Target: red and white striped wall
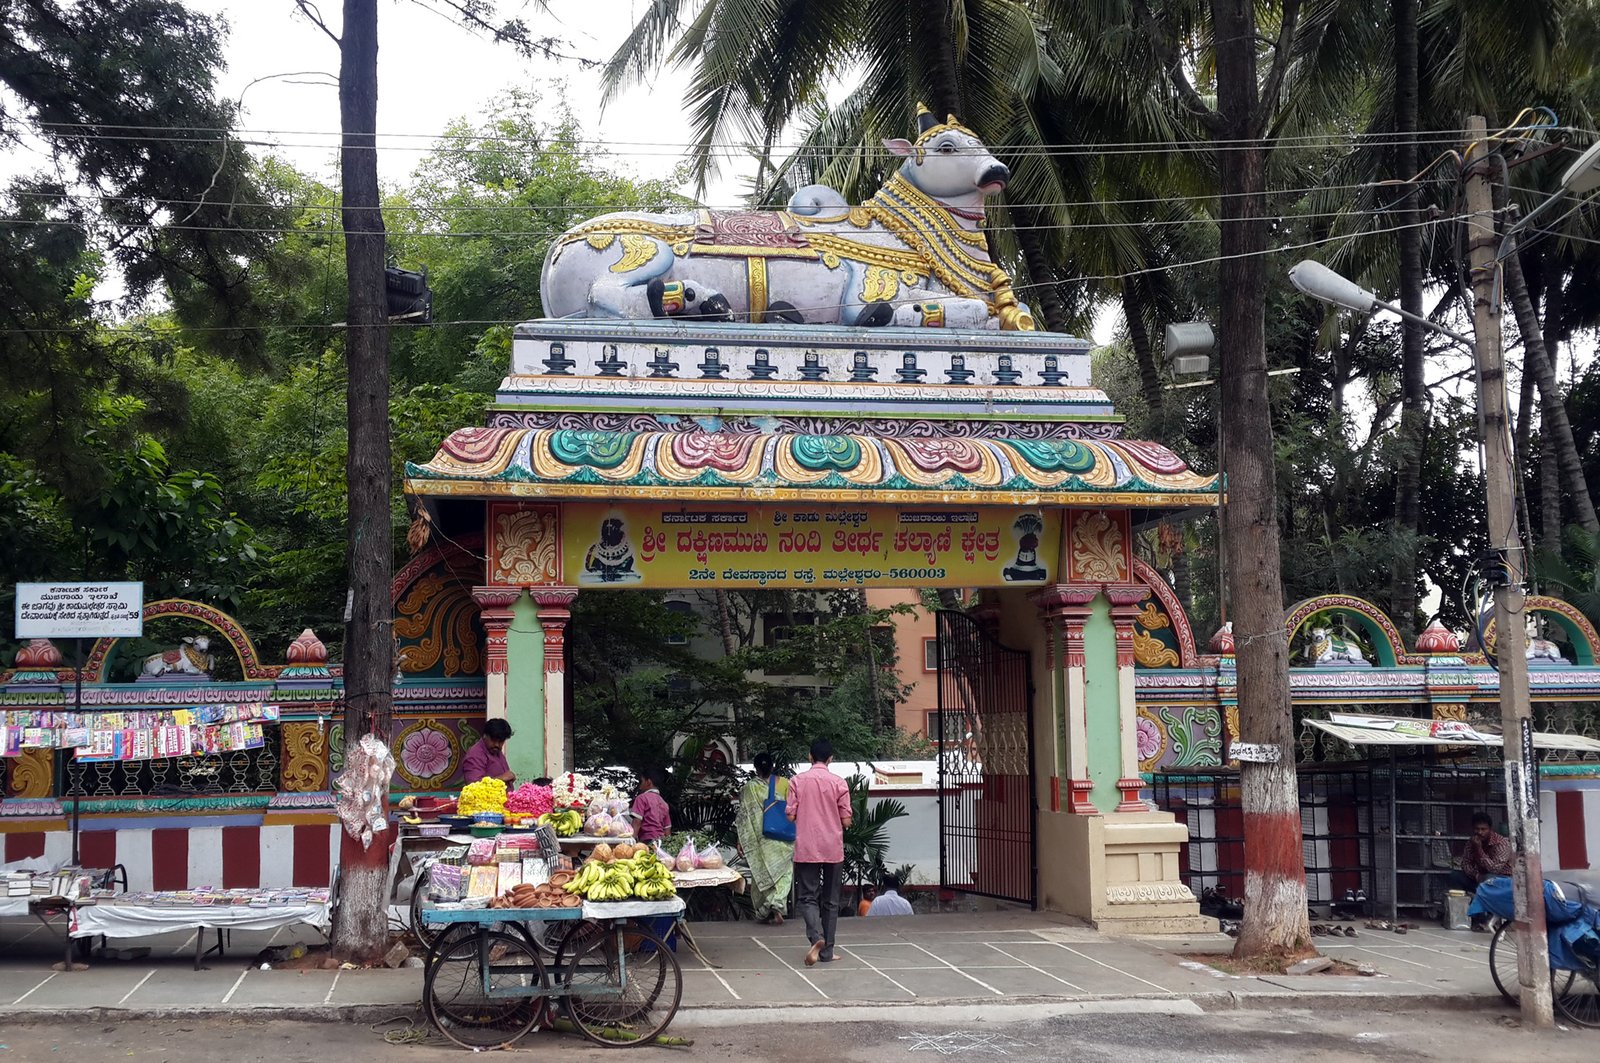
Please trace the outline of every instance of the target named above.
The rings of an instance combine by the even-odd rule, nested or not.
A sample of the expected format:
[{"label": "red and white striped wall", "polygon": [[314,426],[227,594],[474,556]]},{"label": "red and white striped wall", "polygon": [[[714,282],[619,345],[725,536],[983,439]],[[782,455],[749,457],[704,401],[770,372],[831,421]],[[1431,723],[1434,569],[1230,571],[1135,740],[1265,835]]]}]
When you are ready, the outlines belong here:
[{"label": "red and white striped wall", "polygon": [[[336,821],[306,822],[314,817],[293,817],[300,822],[264,823],[227,824],[215,822],[219,817],[205,817],[211,822],[153,827],[145,824],[114,826],[85,820],[80,833],[80,864],[91,867],[126,866],[129,891],[172,890],[209,886],[226,888],[327,887],[338,858],[339,830]],[[4,823],[2,863],[42,856],[52,866],[71,860],[71,835],[54,820],[47,824]]]},{"label": "red and white striped wall", "polygon": [[1584,870],[1600,866],[1600,779],[1545,779],[1540,793],[1542,862],[1544,870]]}]

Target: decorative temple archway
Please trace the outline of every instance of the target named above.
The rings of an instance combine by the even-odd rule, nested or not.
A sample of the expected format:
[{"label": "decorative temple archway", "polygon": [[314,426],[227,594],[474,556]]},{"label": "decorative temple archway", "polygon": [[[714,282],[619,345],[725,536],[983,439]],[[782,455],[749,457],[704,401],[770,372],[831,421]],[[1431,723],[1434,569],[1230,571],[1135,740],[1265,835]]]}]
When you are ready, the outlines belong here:
[{"label": "decorative temple archway", "polygon": [[[246,680],[267,680],[276,678],[282,669],[283,665],[263,665],[250,637],[233,617],[212,606],[186,599],[161,599],[144,605],[143,618],[145,622],[166,618],[191,619],[205,625],[220,635],[233,651],[240,663],[243,676]],[[85,662],[83,679],[87,682],[103,682],[113,649],[123,639],[103,638],[95,642]]]},{"label": "decorative temple archway", "polygon": [[[1530,595],[1525,598],[1524,614],[1546,617],[1560,629],[1574,656],[1574,663],[1587,667],[1595,666],[1600,645],[1600,637],[1591,621],[1570,602],[1547,595]],[[1488,653],[1494,654],[1496,642],[1496,622],[1490,610],[1483,622],[1483,642]]]},{"label": "decorative temple archway", "polygon": [[1408,654],[1400,634],[1389,617],[1370,601],[1346,594],[1329,594],[1306,599],[1289,608],[1286,615],[1285,627],[1288,640],[1291,646],[1305,624],[1319,613],[1334,613],[1353,621],[1367,639],[1377,659],[1375,663],[1382,667],[1391,668],[1401,664],[1420,663],[1420,659]]}]

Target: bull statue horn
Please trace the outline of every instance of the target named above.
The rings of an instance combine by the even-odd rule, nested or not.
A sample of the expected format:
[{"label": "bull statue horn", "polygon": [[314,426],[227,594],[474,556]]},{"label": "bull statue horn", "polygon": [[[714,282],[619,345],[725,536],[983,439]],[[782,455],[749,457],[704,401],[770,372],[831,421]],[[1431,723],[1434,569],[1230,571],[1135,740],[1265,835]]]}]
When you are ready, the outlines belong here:
[{"label": "bull statue horn", "polygon": [[934,114],[920,101],[917,106],[917,116],[918,134],[925,133],[938,124]]}]

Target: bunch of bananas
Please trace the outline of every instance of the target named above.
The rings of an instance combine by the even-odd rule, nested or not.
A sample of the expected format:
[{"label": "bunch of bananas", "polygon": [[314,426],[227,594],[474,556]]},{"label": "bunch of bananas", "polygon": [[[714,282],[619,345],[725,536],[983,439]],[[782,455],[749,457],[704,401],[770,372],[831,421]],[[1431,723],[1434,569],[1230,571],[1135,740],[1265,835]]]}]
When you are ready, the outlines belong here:
[{"label": "bunch of bananas", "polygon": [[478,781],[469,783],[462,788],[458,804],[458,813],[466,817],[482,812],[495,813],[504,813],[508,791],[503,780],[485,777]]},{"label": "bunch of bananas", "polygon": [[558,836],[567,837],[577,835],[583,827],[583,816],[579,811],[569,810],[558,813],[546,813],[538,817],[536,821],[538,825],[551,825]]},{"label": "bunch of bananas", "polygon": [[663,900],[674,896],[676,891],[669,871],[648,849],[631,858],[609,862],[592,860],[584,866],[576,879],[567,885],[567,890],[594,901],[616,901],[632,899]]}]

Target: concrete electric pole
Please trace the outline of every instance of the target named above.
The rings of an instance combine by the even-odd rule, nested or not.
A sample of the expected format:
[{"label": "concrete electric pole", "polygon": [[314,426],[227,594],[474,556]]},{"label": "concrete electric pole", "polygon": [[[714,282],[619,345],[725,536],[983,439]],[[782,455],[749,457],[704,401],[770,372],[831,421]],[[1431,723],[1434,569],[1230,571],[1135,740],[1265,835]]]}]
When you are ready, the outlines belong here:
[{"label": "concrete electric pole", "polygon": [[1468,118],[1469,143],[1464,154],[1476,358],[1480,437],[1482,441],[1495,616],[1496,645],[1507,805],[1516,856],[1513,872],[1521,1011],[1525,1024],[1537,1027],[1553,1026],[1552,995],[1546,928],[1538,810],[1538,765],[1533,752],[1526,650],[1525,561],[1516,522],[1513,461],[1498,304],[1492,295],[1499,281],[1496,253],[1500,243],[1493,209],[1486,123],[1482,116]]}]

